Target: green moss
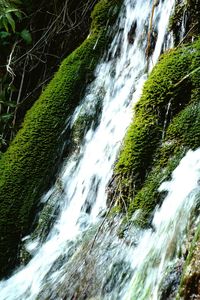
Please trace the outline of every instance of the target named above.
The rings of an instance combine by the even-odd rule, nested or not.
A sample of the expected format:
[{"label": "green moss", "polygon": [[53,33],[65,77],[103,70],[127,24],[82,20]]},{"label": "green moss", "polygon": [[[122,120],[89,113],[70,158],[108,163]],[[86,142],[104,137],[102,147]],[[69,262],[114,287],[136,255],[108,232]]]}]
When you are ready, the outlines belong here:
[{"label": "green moss", "polygon": [[177,144],[186,146],[189,148],[195,149],[200,146],[200,130],[199,132],[200,124],[200,103],[193,103],[190,105],[179,114],[173,121],[168,130],[168,135],[171,140],[175,140]]},{"label": "green moss", "polygon": [[[102,27],[113,24],[114,23],[116,19],[116,15],[118,14],[120,6],[119,4],[123,1],[119,0],[114,0],[110,1],[106,0],[101,0],[95,7],[91,15],[93,20],[91,28],[93,32],[100,30],[101,30]],[[106,14],[106,18],[105,16]],[[108,21],[109,19],[109,23]]]},{"label": "green moss", "polygon": [[171,173],[176,168],[179,163],[181,159],[185,154],[188,149],[195,149],[200,146],[200,134],[199,130],[200,126],[200,103],[195,103],[190,104],[182,111],[176,116],[168,128],[166,135],[165,141],[159,149],[155,161],[155,165],[149,175],[144,185],[141,190],[137,193],[134,199],[130,204],[129,210],[130,216],[137,209],[142,209],[145,225],[150,214],[153,210],[157,204],[162,202],[163,196],[158,192],[158,188],[163,181],[168,180]]},{"label": "green moss", "polygon": [[[163,164],[163,157],[161,154],[159,162],[154,166],[147,179],[144,185],[135,196],[134,201],[131,201],[129,208],[129,219],[135,211],[139,209],[141,210],[139,217],[133,222],[142,227],[148,226],[151,221],[151,216],[152,212],[156,206],[161,204],[166,195],[167,194],[158,192],[158,189],[162,182],[170,179],[170,175],[177,166],[181,159],[185,153],[185,148],[182,148],[176,153],[171,152],[168,157],[164,167]],[[164,149],[161,147],[161,151]]]},{"label": "green moss", "polygon": [[97,6],[93,15],[92,28],[92,32],[82,45],[64,60],[54,77],[33,107],[28,112],[25,118],[24,124],[11,144],[6,153],[1,156],[0,167],[0,276],[5,275],[10,268],[14,266],[17,260],[16,255],[21,237],[26,234],[34,217],[34,213],[38,200],[50,183],[51,177],[59,160],[61,151],[60,146],[64,138],[62,134],[66,125],[66,121],[69,117],[78,103],[88,77],[93,71],[105,47],[107,41],[105,23],[109,23],[110,10],[121,1],[101,0]]},{"label": "green moss", "polygon": [[117,202],[122,196],[121,208],[125,202],[128,207],[128,220],[130,220],[134,212],[139,209],[142,213],[139,214],[139,218],[133,221],[141,226],[146,226],[151,218],[151,214],[157,204],[161,204],[165,195],[158,192],[158,188],[163,181],[169,179],[172,172],[176,167],[187,150],[191,148],[195,149],[200,146],[200,135],[199,131],[200,125],[200,71],[198,70],[200,61],[200,39],[191,46],[185,46],[180,49],[176,49],[164,55],[152,72],[144,87],[142,96],[135,108],[135,114],[131,125],[125,138],[123,147],[116,165],[115,172],[117,180],[118,193],[115,191]]},{"label": "green moss", "polygon": [[[132,123],[125,138],[124,145],[115,168],[115,172],[119,177],[121,181],[131,177],[134,183],[133,185],[136,191],[141,187],[152,165],[154,153],[159,145],[163,134],[163,130],[169,123],[170,119],[180,111],[190,100],[190,96],[191,84],[190,79],[183,83],[186,90],[184,94],[184,99],[182,96],[182,86],[175,87],[175,85],[185,74],[185,72],[191,63],[191,59],[187,49],[172,51],[163,56],[158,65],[155,67],[144,86],[142,97],[135,107],[135,115]],[[167,114],[168,107],[170,104],[170,112]]]}]

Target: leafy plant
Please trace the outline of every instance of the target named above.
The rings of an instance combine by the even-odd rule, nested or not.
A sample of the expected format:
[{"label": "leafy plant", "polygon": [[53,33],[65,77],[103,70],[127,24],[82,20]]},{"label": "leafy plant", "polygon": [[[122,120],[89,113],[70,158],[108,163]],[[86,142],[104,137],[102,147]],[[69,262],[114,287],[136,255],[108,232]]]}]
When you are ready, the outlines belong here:
[{"label": "leafy plant", "polygon": [[19,0],[0,0],[0,29],[4,28],[7,32],[11,31],[9,30],[9,26],[14,33],[15,31],[15,18],[20,19],[22,18],[22,13],[18,7],[21,3]]},{"label": "leafy plant", "polygon": [[30,45],[32,42],[32,37],[30,33],[27,29],[23,29],[20,33],[21,38],[22,38],[27,45]]}]

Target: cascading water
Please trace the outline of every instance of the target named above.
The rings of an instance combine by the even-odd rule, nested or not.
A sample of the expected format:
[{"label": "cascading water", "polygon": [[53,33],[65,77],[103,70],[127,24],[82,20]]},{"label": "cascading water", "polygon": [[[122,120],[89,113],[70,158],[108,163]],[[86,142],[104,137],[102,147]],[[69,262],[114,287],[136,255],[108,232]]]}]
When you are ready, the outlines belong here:
[{"label": "cascading water", "polygon": [[[65,164],[57,182],[53,188],[43,197],[42,201],[56,206],[52,208],[51,213],[57,212],[58,216],[55,220],[51,230],[43,242],[38,238],[28,243],[27,248],[33,257],[28,264],[20,269],[10,278],[0,283],[0,300],[47,299],[83,299],[72,293],[64,297],[61,292],[54,295],[52,290],[59,290],[61,285],[66,289],[68,265],[72,268],[77,251],[84,253],[84,248],[81,244],[83,239],[87,244],[87,235],[91,238],[92,231],[91,226],[98,228],[93,233],[93,242],[100,231],[98,225],[106,208],[106,186],[111,176],[114,163],[127,127],[131,120],[131,105],[138,99],[142,85],[146,77],[147,65],[145,54],[147,43],[147,34],[153,1],[134,1],[126,0],[123,7],[118,21],[119,27],[105,60],[96,69],[96,78],[93,83],[88,86],[87,93],[81,104],[76,110],[71,121],[71,127],[75,126],[77,120],[83,113],[99,120],[92,120],[90,129],[88,129],[80,146]],[[168,22],[175,0],[160,1],[155,10],[154,17],[153,30],[157,33],[157,37],[154,41],[154,52],[150,59],[150,68],[156,63],[163,47],[168,47],[163,43],[170,40],[166,36]],[[117,227],[114,226],[112,238],[105,234],[99,247],[100,252],[103,242],[105,245],[104,254],[110,252],[103,263],[108,264],[108,257],[114,260],[114,253],[118,260],[121,255],[126,265],[126,258],[129,247],[121,242],[116,236]],[[123,295],[122,288],[113,290],[105,283],[105,299],[120,299]],[[94,109],[98,107],[100,112],[97,118]],[[121,277],[122,284],[127,284],[129,277],[124,281]],[[113,253],[107,250],[112,244]],[[84,268],[84,263],[80,262],[82,269]],[[112,263],[110,271],[114,268]],[[131,269],[129,275],[133,275]],[[108,226],[105,221],[104,227]],[[90,248],[92,252],[93,243]]]},{"label": "cascading water", "polygon": [[[178,284],[179,276],[177,266],[181,267],[181,263],[178,259],[178,255],[183,249],[187,228],[191,227],[192,210],[199,205],[199,197],[200,187],[199,183],[200,173],[200,148],[195,151],[189,151],[172,174],[172,181],[162,183],[158,191],[167,191],[168,193],[160,209],[156,211],[152,222],[153,228],[146,231],[141,238],[132,254],[132,266],[134,273],[128,289],[123,299],[136,299],[140,300],[153,299],[175,299],[176,293],[169,298],[162,294],[162,284],[163,276],[170,273],[170,266],[174,267],[175,278]],[[196,223],[198,224],[199,220],[197,218]],[[173,284],[174,278],[171,279]]]}]

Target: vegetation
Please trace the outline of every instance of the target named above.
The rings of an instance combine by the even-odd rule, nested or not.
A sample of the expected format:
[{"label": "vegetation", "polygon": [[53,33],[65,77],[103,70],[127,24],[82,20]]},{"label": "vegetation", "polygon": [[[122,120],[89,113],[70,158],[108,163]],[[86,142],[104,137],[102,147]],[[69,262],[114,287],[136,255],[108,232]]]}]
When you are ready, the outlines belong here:
[{"label": "vegetation", "polygon": [[[11,136],[14,129],[11,122],[13,119],[13,113],[16,108],[16,102],[12,102],[12,95],[15,90],[13,83],[15,75],[11,67],[11,58],[18,39],[22,39],[26,42],[31,42],[31,37],[29,32],[25,28],[20,32],[16,32],[16,23],[20,22],[23,17],[23,14],[19,7],[22,3],[18,0],[0,0],[0,48],[1,53],[0,64],[1,62],[0,71],[0,153],[7,143],[6,138],[6,134],[8,127],[11,132]],[[11,40],[13,44],[11,49]]]},{"label": "vegetation", "polygon": [[133,121],[126,135],[122,149],[115,167],[115,174],[118,188],[118,192],[115,191],[116,200],[122,208],[126,202],[129,219],[137,209],[142,209],[142,214],[140,214],[140,225],[148,224],[148,219],[156,205],[161,202],[163,197],[157,190],[162,181],[168,179],[171,173],[185,153],[190,148],[195,149],[200,146],[200,136],[199,131],[200,121],[200,106],[199,79],[200,74],[199,63],[199,52],[200,40],[198,40],[192,45],[184,46],[178,49],[173,50],[163,55],[158,64],[152,72],[144,87],[142,96],[135,108]]},{"label": "vegetation", "polygon": [[[197,149],[200,145],[200,134],[199,134],[200,122],[200,38],[193,43],[180,46],[170,51],[162,56],[159,62],[150,75],[144,86],[142,97],[136,105],[134,109],[134,114],[133,121],[127,132],[118,160],[115,167],[114,181],[115,191],[115,199],[121,211],[126,211],[126,216],[119,232],[120,236],[123,236],[123,232],[126,228],[127,224],[131,222],[142,227],[151,226],[151,222],[154,209],[157,205],[161,205],[165,195],[157,191],[162,181],[169,180],[172,172],[179,163],[181,159],[189,149]],[[199,296],[199,284],[200,280],[199,265],[200,260],[199,255],[199,228],[195,236],[188,256],[185,263],[179,293],[176,299],[191,299]],[[133,214],[138,211],[137,215]]]},{"label": "vegetation", "polygon": [[27,233],[33,220],[38,200],[44,191],[49,185],[52,176],[59,161],[61,153],[62,142],[65,137],[66,120],[69,120],[71,114],[78,103],[84,89],[88,77],[93,71],[105,47],[107,40],[106,34],[108,23],[107,21],[111,15],[111,24],[119,11],[115,9],[120,3],[120,1],[101,0],[94,10],[90,36],[70,55],[63,61],[58,71],[54,77],[36,102],[26,115],[23,125],[8,149],[1,157],[0,166],[0,232],[1,236],[0,241],[0,276],[4,275],[17,263],[16,253],[18,252],[20,240],[23,235]]},{"label": "vegetation", "polygon": [[43,89],[52,78],[63,59],[81,44],[88,35],[91,21],[90,14],[98,0],[86,1],[69,0],[65,3],[60,0],[41,1],[35,0],[0,0],[0,50],[1,54],[0,59],[0,111],[1,115],[0,124],[0,153],[5,151],[21,126],[26,112],[38,98]]},{"label": "vegetation", "polygon": [[[68,1],[68,7],[60,5],[59,0],[47,2],[42,1],[40,8],[48,8],[53,18],[48,16],[43,20],[42,10],[35,11],[39,1],[0,0],[0,50],[2,54],[0,61],[0,149],[1,154],[0,165],[0,277],[5,276],[19,262],[20,242],[21,238],[30,231],[33,226],[35,213],[38,207],[38,201],[50,184],[61,159],[64,141],[69,136],[68,122],[84,91],[87,82],[93,75],[94,69],[109,42],[108,27],[116,20],[121,0],[110,0],[86,1],[84,8],[79,1]],[[182,2],[178,1],[169,26],[174,34],[176,48],[163,55],[153,70],[144,86],[142,97],[135,107],[133,121],[126,135],[114,172],[114,196],[118,206],[113,209],[118,213],[126,209],[126,218],[123,225],[130,221],[142,227],[150,226],[152,213],[157,205],[161,205],[165,194],[158,193],[158,188],[162,182],[168,179],[188,149],[195,149],[200,146],[200,39],[196,39],[200,32],[200,23],[199,0],[190,0]],[[198,228],[186,260],[177,299],[189,299],[195,295],[199,295],[200,267],[200,229]],[[84,112],[76,121],[70,133],[74,150],[84,135],[86,128],[91,125],[93,117]],[[184,11],[188,12],[184,39],[181,34]],[[98,3],[92,13],[92,20],[89,37],[85,39],[89,31],[88,15],[97,1]],[[52,80],[52,75],[65,55],[71,53],[61,64]],[[48,23],[47,29],[43,30],[32,24],[41,22],[42,26]],[[76,27],[79,31],[78,41],[73,33]],[[54,51],[48,53],[56,44],[62,45]],[[137,210],[141,211],[135,219],[131,218]],[[42,75],[37,78],[37,74],[42,65]],[[67,46],[68,40],[72,38],[71,46]],[[101,108],[97,102],[97,110],[100,114]],[[67,9],[72,13],[66,18]],[[43,91],[39,99],[35,102],[42,89]],[[182,44],[196,40],[191,44]],[[46,215],[41,215],[45,222]],[[66,33],[68,38],[63,42]],[[34,31],[29,30],[33,25]],[[83,17],[79,23],[79,17]]]},{"label": "vegetation", "polygon": [[152,166],[153,158],[158,147],[162,142],[163,136],[170,121],[190,100],[191,83],[189,79],[184,82],[184,87],[186,90],[183,100],[182,95],[182,86],[175,86],[176,83],[184,77],[186,71],[189,67],[191,63],[191,57],[189,53],[189,49],[185,48],[186,49],[173,50],[163,56],[158,64],[154,69],[146,82],[143,90],[143,94],[139,102],[136,104],[133,121],[128,131],[124,141],[124,145],[115,167],[115,174],[117,175],[118,179],[124,187],[122,193],[125,197],[128,194],[131,198],[141,188],[148,173]]}]

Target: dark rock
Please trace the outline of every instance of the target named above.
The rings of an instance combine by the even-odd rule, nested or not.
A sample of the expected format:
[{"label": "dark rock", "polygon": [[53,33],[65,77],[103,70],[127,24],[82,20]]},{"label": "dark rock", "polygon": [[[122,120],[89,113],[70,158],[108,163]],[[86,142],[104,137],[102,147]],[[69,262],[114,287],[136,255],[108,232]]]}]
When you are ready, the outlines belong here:
[{"label": "dark rock", "polygon": [[176,265],[170,268],[169,269],[161,284],[161,295],[159,299],[162,300],[170,300],[174,299],[177,292],[178,287],[179,287],[181,275],[183,267],[183,262],[181,259]]}]

